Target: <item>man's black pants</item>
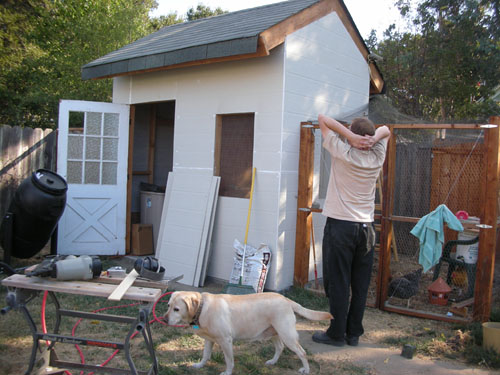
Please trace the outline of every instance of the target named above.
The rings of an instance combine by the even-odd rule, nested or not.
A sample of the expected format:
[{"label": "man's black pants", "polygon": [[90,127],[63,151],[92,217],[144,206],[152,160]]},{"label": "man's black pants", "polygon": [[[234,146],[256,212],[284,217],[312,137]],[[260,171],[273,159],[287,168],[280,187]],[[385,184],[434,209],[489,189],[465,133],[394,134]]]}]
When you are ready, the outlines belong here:
[{"label": "man's black pants", "polygon": [[[327,335],[336,340],[342,340],[346,337],[360,337],[364,332],[362,322],[372,270],[375,239],[375,232],[372,223],[360,223],[327,218],[324,232],[322,252],[323,256],[323,278],[326,295],[329,299],[330,311],[333,316],[330,326],[327,331]],[[348,300],[351,292],[351,301]]]}]

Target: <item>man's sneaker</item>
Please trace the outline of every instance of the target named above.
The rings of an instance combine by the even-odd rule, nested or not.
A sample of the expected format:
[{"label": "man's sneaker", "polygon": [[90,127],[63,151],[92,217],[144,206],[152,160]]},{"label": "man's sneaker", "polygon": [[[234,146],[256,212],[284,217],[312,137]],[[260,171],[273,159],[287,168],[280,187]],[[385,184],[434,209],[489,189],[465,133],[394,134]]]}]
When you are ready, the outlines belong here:
[{"label": "man's sneaker", "polygon": [[358,346],[359,342],[359,337],[353,336],[351,337],[347,336],[346,339],[347,345],[354,346]]},{"label": "man's sneaker", "polygon": [[338,347],[341,347],[345,345],[345,341],[344,339],[336,340],[330,337],[324,332],[315,332],[312,337],[313,341],[318,343],[330,345]]}]

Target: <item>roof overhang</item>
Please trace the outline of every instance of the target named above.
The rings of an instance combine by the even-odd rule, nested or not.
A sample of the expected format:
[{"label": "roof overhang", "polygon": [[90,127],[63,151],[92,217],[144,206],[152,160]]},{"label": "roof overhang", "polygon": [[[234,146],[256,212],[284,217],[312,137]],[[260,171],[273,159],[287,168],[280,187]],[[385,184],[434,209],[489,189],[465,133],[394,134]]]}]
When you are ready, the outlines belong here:
[{"label": "roof overhang", "polygon": [[384,83],[381,73],[375,63],[368,58],[369,51],[342,0],[321,0],[261,32],[257,35],[212,43],[193,46],[163,53],[145,55],[122,60],[100,63],[99,59],[82,67],[82,79],[91,79],[110,78],[119,76],[139,74],[228,61],[239,60],[267,56],[271,50],[284,42],[287,36],[332,12],[336,12],[357,47],[369,66],[370,74],[370,94],[378,94],[383,91]]},{"label": "roof overhang", "polygon": [[96,65],[87,65],[82,68],[82,79],[94,79],[109,78],[126,75],[132,75],[158,71],[175,69],[184,67],[208,64],[227,61],[247,59],[255,57],[268,56],[269,52],[266,48],[260,37],[258,36],[237,39],[203,45],[190,47],[158,54],[137,57],[125,60]]}]

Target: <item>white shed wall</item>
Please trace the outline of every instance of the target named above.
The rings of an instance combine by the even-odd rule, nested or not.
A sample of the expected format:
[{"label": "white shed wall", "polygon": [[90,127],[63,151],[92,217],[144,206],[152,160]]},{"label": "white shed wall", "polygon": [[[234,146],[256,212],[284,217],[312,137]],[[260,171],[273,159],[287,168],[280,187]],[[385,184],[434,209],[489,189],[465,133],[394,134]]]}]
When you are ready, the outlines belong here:
[{"label": "white shed wall", "polygon": [[[300,139],[300,121],[315,120],[320,112],[340,120],[349,120],[357,116],[368,114],[369,90],[370,75],[368,65],[335,12],[327,16],[290,35],[285,41],[285,66],[284,71],[285,79],[282,169],[282,177],[280,187],[280,203],[278,237],[278,252],[283,258],[283,268],[277,286],[285,287],[293,283],[295,244],[295,229],[297,209],[299,147]],[[322,214],[313,214],[313,221],[315,229],[316,251],[319,277],[322,277],[321,262],[321,245],[325,220]],[[319,184],[319,164],[325,164],[320,155],[321,137],[318,133],[315,157],[317,166],[314,184]],[[310,279],[314,278],[313,258],[311,250],[310,263]]]},{"label": "white shed wall", "polygon": [[[213,175],[216,114],[255,112],[254,145],[253,164],[257,169],[248,244],[257,247],[262,243],[268,244],[273,253],[272,264],[266,287],[275,290],[286,285],[282,282],[278,283],[276,275],[281,274],[280,256],[277,251],[280,174],[281,168],[281,134],[283,118],[283,47],[278,47],[268,57],[216,64],[124,77],[114,78],[113,102],[131,104],[175,100],[174,151],[173,171],[181,173],[194,171]],[[244,240],[249,199],[219,197],[213,236],[212,256],[209,262],[208,275],[228,281],[233,265],[233,239]]]}]

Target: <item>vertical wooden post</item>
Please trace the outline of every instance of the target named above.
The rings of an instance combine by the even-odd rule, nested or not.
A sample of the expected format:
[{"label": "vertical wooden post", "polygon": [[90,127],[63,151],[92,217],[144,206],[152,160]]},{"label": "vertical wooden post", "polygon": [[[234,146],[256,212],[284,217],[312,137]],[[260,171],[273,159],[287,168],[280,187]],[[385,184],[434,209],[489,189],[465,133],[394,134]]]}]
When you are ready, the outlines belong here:
[{"label": "vertical wooden post", "polygon": [[481,200],[482,204],[481,210],[482,214],[481,219],[481,223],[491,226],[491,228],[481,229],[480,232],[479,247],[475,285],[475,290],[474,309],[473,316],[474,320],[483,322],[489,320],[491,309],[491,302],[493,282],[495,258],[497,228],[499,176],[500,169],[499,160],[499,136],[500,116],[495,116],[490,118],[490,123],[499,126],[485,130],[485,143],[487,152],[486,159],[486,171],[481,192],[483,196]]},{"label": "vertical wooden post", "polygon": [[394,203],[393,201],[395,177],[396,155],[396,135],[392,126],[391,129],[391,135],[388,144],[386,160],[384,164],[383,183],[382,182],[383,190],[382,215],[381,222],[380,242],[379,261],[379,267],[377,277],[377,295],[376,306],[383,310],[384,303],[387,299],[388,287],[390,272],[391,244],[393,232],[390,217],[392,215]]},{"label": "vertical wooden post", "polygon": [[126,234],[125,249],[127,254],[130,253],[131,247],[131,220],[132,202],[132,198],[133,158],[134,128],[135,130],[135,113],[136,105],[130,105],[129,122],[129,138],[128,151],[127,174],[127,192],[126,215]]},{"label": "vertical wooden post", "polygon": [[308,281],[309,271],[310,243],[312,215],[309,209],[312,205],[312,195],[314,162],[314,125],[310,122],[301,122],[300,137],[299,167],[298,174],[298,187],[297,210],[294,272],[294,284],[298,286],[304,286]]},{"label": "vertical wooden post", "polygon": [[148,183],[153,185],[154,181],[154,168],[155,146],[156,135],[157,113],[157,104],[153,103],[150,106],[149,132],[148,155],[148,171],[147,169],[148,177]]}]

